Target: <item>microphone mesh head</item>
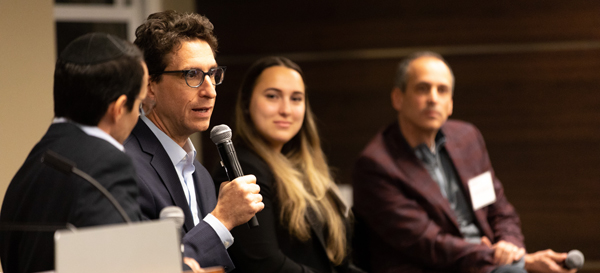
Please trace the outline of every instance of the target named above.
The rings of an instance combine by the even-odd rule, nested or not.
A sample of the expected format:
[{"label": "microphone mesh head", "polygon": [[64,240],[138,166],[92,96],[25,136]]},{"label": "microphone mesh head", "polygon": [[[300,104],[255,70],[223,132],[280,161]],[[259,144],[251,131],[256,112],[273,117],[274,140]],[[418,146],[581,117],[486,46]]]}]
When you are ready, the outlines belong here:
[{"label": "microphone mesh head", "polygon": [[159,217],[161,220],[170,219],[176,222],[177,227],[179,227],[183,226],[185,218],[185,216],[181,208],[176,206],[167,206],[161,210]]},{"label": "microphone mesh head", "polygon": [[218,125],[213,127],[210,133],[210,137],[212,141],[216,144],[219,144],[225,142],[230,141],[232,136],[232,131],[227,125],[223,124],[222,125]]},{"label": "microphone mesh head", "polygon": [[584,263],[584,256],[582,252],[578,250],[575,249],[568,252],[567,257],[565,261],[565,264],[568,269],[580,269],[583,267]]}]

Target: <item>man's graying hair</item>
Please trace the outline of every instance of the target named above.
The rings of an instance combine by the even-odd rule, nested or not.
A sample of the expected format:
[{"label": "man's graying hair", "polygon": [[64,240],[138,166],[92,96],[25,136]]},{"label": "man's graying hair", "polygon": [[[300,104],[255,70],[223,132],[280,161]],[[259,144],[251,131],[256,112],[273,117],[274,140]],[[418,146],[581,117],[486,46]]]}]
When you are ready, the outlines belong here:
[{"label": "man's graying hair", "polygon": [[439,54],[434,52],[428,51],[418,51],[420,52],[415,52],[409,55],[400,62],[398,66],[395,81],[393,86],[400,88],[401,92],[405,92],[408,80],[408,69],[411,62],[419,58],[424,57],[429,57],[437,59],[443,62],[449,69],[452,76],[452,90],[454,90],[454,75],[449,65],[443,57]]}]

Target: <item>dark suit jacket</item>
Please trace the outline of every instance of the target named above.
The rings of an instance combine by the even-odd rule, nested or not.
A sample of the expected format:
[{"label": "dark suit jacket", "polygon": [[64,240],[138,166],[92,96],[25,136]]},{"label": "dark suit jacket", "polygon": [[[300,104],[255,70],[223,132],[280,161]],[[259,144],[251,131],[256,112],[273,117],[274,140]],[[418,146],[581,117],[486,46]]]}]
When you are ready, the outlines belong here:
[{"label": "dark suit jacket", "polygon": [[[222,242],[212,227],[207,223],[201,220],[198,225],[194,226],[192,215],[175,168],[167,153],[158,139],[146,124],[140,119],[129,137],[125,142],[126,153],[132,157],[137,172],[140,191],[139,201],[143,215],[151,219],[158,219],[161,210],[167,206],[179,206],[185,213],[185,222],[183,228],[185,234],[183,240],[185,247],[184,256],[196,259],[202,267],[223,266],[226,271],[231,271],[234,267]],[[213,180],[207,171],[199,162],[194,161],[195,171],[193,175],[200,216],[202,218],[212,211],[217,203],[217,197]]]},{"label": "dark suit jacket", "polygon": [[[495,268],[493,264],[493,251],[485,246],[466,243],[462,238],[456,219],[448,201],[443,197],[438,186],[430,176],[402,135],[397,121],[375,136],[362,153],[356,165],[353,182],[354,190],[354,204],[357,215],[365,221],[368,231],[368,245],[370,262],[373,272],[432,272],[436,271],[471,272],[488,272]],[[472,204],[467,182],[472,178],[487,171],[491,171],[497,202],[474,212],[476,224],[484,235],[494,242],[505,240],[520,247],[524,247],[519,218],[504,194],[502,185],[495,175],[482,137],[479,132],[473,125],[458,121],[449,120],[440,128],[447,138],[446,147],[463,187],[468,204]]]},{"label": "dark suit jacket", "polygon": [[64,228],[66,223],[81,227],[124,222],[119,213],[99,191],[87,182],[77,176],[64,174],[42,163],[40,159],[47,150],[51,150],[74,162],[78,168],[90,175],[111,192],[133,221],[141,221],[141,212],[137,202],[138,192],[134,168],[130,158],[105,140],[90,136],[71,123],[52,124],[47,132],[31,151],[26,160],[11,182],[6,193],[0,214],[0,224],[5,225],[23,224],[32,226],[36,225],[45,230],[41,232],[27,231],[16,231],[14,226],[4,226],[5,230],[0,233],[0,255],[4,272],[34,272],[54,269],[54,226]]},{"label": "dark suit jacket", "polygon": [[[236,150],[240,164],[245,174],[252,174],[256,176],[265,207],[256,216],[260,226],[251,229],[246,225],[238,226],[231,231],[235,238],[235,243],[229,248],[229,252],[239,272],[259,272],[263,273],[276,272],[292,273],[297,272],[360,272],[346,262],[335,268],[329,260],[325,251],[325,238],[322,227],[317,220],[307,216],[311,229],[311,238],[303,242],[291,235],[286,227],[281,223],[279,198],[277,194],[276,183],[270,168],[264,160],[247,148],[238,146]],[[229,180],[223,168],[219,167],[214,173],[215,181]]]}]

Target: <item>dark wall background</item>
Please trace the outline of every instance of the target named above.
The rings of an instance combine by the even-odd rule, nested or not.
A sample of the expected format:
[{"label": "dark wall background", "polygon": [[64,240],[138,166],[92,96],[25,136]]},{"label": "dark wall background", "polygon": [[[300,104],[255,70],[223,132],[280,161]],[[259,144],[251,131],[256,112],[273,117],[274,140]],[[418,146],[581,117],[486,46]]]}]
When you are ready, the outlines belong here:
[{"label": "dark wall background", "polygon": [[[456,76],[454,118],[473,122],[484,135],[497,174],[504,184],[507,196],[520,213],[529,252],[549,248],[564,252],[576,247],[583,251],[587,260],[600,260],[600,197],[600,94],[600,1],[560,0],[526,1],[354,1],[272,1],[231,0],[227,1],[197,1],[198,12],[210,18],[220,41],[219,64],[228,66],[224,84],[218,87],[218,95],[212,125],[226,123],[232,126],[233,105],[243,74],[251,62],[264,55],[285,55],[298,62],[304,70],[309,99],[317,116],[326,153],[340,183],[349,183],[355,159],[369,139],[382,127],[395,119],[395,113],[388,101],[396,65],[402,56],[416,49],[433,49],[445,55]],[[204,162],[210,170],[216,166],[218,156],[206,132],[202,135]]]}]

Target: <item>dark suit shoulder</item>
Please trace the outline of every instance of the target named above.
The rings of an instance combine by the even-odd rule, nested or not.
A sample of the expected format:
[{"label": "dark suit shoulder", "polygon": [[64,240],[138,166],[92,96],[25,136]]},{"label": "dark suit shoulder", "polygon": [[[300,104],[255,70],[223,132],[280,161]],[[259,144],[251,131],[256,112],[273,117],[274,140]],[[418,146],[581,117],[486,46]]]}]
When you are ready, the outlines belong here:
[{"label": "dark suit shoulder", "polygon": [[148,153],[152,153],[155,151],[149,151],[144,149],[150,149],[147,147],[157,147],[157,145],[148,145],[148,143],[159,143],[158,138],[154,135],[150,129],[141,118],[140,118],[132,131],[129,136],[125,141],[123,145],[124,145],[126,151],[130,156],[135,157],[142,152]]},{"label": "dark suit shoulder", "polygon": [[[125,151],[127,155],[131,157],[138,175],[138,185],[140,189],[140,195],[139,202],[144,216],[150,219],[158,219],[160,211],[163,207],[174,205],[178,202],[186,204],[180,206],[183,208],[187,207],[187,201],[181,199],[185,197],[181,188],[179,179],[171,161],[166,151],[158,139],[144,121],[140,118],[129,136],[124,143]],[[188,210],[184,210],[186,221],[186,225],[193,225],[190,221],[192,213]],[[180,198],[173,196],[177,194]]]},{"label": "dark suit shoulder", "polygon": [[[124,153],[106,140],[91,136],[82,131],[78,126],[71,123],[60,123],[51,125],[47,133],[38,144],[34,147],[23,168],[26,168],[28,162],[34,163],[39,161],[41,157],[46,151],[51,150],[63,157],[73,162],[77,168],[92,176],[105,186],[110,186],[109,184],[125,177],[129,179],[136,176],[131,159]],[[111,174],[109,178],[107,174]]]},{"label": "dark suit shoulder", "polygon": [[53,124],[49,129],[47,134],[33,150],[42,154],[47,150],[51,150],[74,162],[78,168],[86,172],[90,172],[94,178],[93,174],[108,166],[119,169],[124,168],[133,170],[130,158],[121,151],[105,140],[93,136],[89,136],[75,125],[70,123],[62,123],[58,124]]},{"label": "dark suit shoulder", "polygon": [[[141,179],[147,176],[144,174],[152,174],[155,172],[149,163],[153,160],[154,154],[160,151],[161,152],[160,156],[168,160],[168,156],[159,141],[146,124],[139,118],[137,123],[130,135],[125,141],[124,144],[126,154],[131,157]],[[139,182],[143,182],[143,180]]]}]

